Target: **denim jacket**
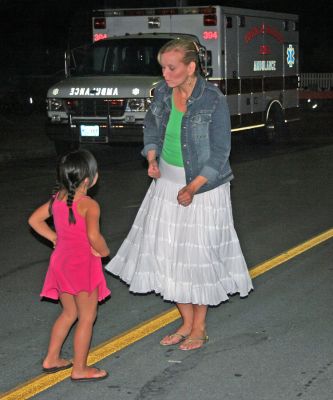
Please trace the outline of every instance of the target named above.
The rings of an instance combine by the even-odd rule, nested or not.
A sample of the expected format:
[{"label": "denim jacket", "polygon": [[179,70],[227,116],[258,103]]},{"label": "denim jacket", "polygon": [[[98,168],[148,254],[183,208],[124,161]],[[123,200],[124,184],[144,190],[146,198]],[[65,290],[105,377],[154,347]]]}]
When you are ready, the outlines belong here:
[{"label": "denim jacket", "polygon": [[[183,116],[181,128],[181,146],[187,185],[199,175],[207,177],[207,183],[200,188],[197,193],[205,192],[231,180],[233,176],[229,161],[229,157],[231,146],[231,138],[230,115],[225,97],[217,87],[198,76],[197,81],[192,93],[187,102],[187,110]],[[141,154],[146,157],[149,150],[155,150],[158,158],[161,154],[167,125],[171,109],[172,89],[163,80],[155,87],[154,99],[146,115],[144,123],[144,147]]]}]

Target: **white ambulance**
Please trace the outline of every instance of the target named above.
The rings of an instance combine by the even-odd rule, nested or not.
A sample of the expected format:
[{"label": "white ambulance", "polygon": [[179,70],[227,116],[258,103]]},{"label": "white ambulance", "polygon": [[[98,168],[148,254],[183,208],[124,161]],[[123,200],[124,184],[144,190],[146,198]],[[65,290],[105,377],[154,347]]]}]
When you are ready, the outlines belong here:
[{"label": "white ambulance", "polygon": [[298,15],[219,6],[108,9],[94,11],[92,20],[93,32],[93,42],[88,46],[77,49],[66,56],[66,78],[49,89],[47,95],[48,134],[55,142],[58,152],[78,147],[80,143],[102,143],[142,141],[142,129],[144,117],[151,101],[154,87],[161,78],[161,69],[157,61],[157,52],[164,43],[176,37],[188,37],[198,44],[203,75],[220,88],[227,98],[231,116],[232,132],[240,132],[258,129],[268,141],[285,128],[287,123],[298,119],[299,49]]}]

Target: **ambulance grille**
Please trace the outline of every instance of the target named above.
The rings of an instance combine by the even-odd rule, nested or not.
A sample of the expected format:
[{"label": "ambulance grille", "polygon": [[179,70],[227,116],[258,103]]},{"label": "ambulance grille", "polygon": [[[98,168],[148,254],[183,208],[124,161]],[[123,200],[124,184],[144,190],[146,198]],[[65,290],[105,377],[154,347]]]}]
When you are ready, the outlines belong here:
[{"label": "ambulance grille", "polygon": [[66,103],[68,108],[69,113],[73,116],[82,117],[106,117],[109,115],[112,117],[119,117],[123,116],[126,106],[126,101],[122,99],[68,99]]}]

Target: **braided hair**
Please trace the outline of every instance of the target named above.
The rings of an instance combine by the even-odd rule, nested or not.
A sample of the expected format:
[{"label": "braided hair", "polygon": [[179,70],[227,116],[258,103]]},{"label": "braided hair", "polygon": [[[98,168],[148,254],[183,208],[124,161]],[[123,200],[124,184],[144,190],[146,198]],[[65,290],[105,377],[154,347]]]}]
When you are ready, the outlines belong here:
[{"label": "braided hair", "polygon": [[74,198],[76,191],[85,179],[88,177],[89,185],[91,185],[97,173],[97,162],[93,155],[88,150],[77,150],[64,155],[60,160],[57,167],[57,182],[53,192],[50,204],[50,215],[52,212],[52,205],[54,201],[56,193],[60,190],[67,192],[67,204],[69,211],[69,224],[75,224],[76,220],[72,208]]}]

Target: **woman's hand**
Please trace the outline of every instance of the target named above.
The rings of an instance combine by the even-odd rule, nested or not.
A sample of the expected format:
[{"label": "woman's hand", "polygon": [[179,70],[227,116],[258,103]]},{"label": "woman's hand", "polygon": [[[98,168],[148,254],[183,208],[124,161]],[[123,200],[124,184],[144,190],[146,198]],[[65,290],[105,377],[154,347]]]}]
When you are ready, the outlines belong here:
[{"label": "woman's hand", "polygon": [[185,207],[190,205],[192,203],[195,193],[207,182],[207,178],[199,175],[190,183],[181,189],[178,193],[177,200],[179,204]]},{"label": "woman's hand", "polygon": [[150,177],[155,179],[160,178],[160,172],[157,160],[155,159],[148,161],[148,174]]},{"label": "woman's hand", "polygon": [[177,200],[179,204],[185,207],[191,204],[193,200],[194,192],[189,186],[190,185],[187,185],[178,192]]}]

